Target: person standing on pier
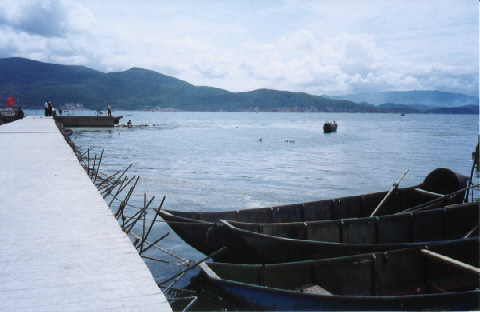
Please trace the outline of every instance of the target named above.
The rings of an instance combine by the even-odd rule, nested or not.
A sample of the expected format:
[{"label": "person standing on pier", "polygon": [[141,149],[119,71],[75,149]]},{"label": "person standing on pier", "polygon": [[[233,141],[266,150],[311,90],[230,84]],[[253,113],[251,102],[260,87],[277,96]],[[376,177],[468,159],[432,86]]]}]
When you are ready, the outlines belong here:
[{"label": "person standing on pier", "polygon": [[48,101],[48,116],[52,116],[52,105],[50,101]]},{"label": "person standing on pier", "polygon": [[46,100],[44,106],[45,112],[45,116],[48,116],[48,100]]},{"label": "person standing on pier", "polygon": [[59,115],[62,116],[62,107],[59,107],[59,109],[58,112],[59,110]]},{"label": "person standing on pier", "polygon": [[23,119],[24,117],[24,113],[22,109],[22,106],[19,106],[18,114],[17,115],[17,119]]},{"label": "person standing on pier", "polygon": [[108,116],[111,116],[111,105],[109,102],[107,107],[108,111]]}]

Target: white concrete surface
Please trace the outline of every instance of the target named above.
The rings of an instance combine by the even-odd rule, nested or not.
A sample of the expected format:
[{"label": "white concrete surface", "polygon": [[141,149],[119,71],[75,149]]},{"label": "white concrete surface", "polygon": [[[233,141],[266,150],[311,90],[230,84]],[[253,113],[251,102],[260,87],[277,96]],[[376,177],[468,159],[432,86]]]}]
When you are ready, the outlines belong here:
[{"label": "white concrete surface", "polygon": [[127,237],[121,230],[111,211],[77,160],[73,152],[60,133],[51,117],[28,117],[22,120],[0,126],[0,311],[172,311],[170,306],[156,284],[150,272]]}]

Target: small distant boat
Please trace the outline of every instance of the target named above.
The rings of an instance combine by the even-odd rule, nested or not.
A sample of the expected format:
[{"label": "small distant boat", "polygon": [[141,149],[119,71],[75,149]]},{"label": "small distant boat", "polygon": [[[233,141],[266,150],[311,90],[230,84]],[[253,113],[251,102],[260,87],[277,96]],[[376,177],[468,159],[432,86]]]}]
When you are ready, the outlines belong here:
[{"label": "small distant boat", "polygon": [[240,302],[248,309],[274,311],[352,311],[376,311],[463,310],[478,310],[480,293],[478,280],[480,272],[478,268],[478,237],[446,243],[424,245],[416,248],[335,258],[276,264],[260,264],[254,265],[207,262],[201,263],[200,267],[210,283],[218,288],[225,298]]},{"label": "small distant boat", "polygon": [[324,133],[329,133],[338,131],[337,130],[338,124],[336,124],[335,120],[333,123],[326,121],[323,127],[324,131]]},{"label": "small distant boat", "polygon": [[405,116],[405,113],[403,112],[402,111],[401,116]]}]

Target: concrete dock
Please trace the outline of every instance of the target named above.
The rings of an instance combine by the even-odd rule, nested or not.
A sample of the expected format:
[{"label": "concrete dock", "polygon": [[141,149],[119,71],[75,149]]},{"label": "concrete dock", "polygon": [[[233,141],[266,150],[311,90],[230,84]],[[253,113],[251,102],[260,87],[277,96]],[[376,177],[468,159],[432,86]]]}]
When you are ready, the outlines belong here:
[{"label": "concrete dock", "polygon": [[126,235],[121,229],[109,208],[79,163],[72,150],[59,131],[51,117],[29,117],[0,127],[0,311],[171,311],[171,307],[157,286],[150,272]]}]

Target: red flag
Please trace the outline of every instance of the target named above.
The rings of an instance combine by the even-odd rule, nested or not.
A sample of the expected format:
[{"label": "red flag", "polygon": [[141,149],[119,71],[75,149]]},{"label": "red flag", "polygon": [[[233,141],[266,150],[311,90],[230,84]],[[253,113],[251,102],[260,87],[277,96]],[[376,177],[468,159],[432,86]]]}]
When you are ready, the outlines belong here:
[{"label": "red flag", "polygon": [[14,98],[13,96],[8,98],[7,98],[6,102],[6,106],[9,107],[14,107]]}]

